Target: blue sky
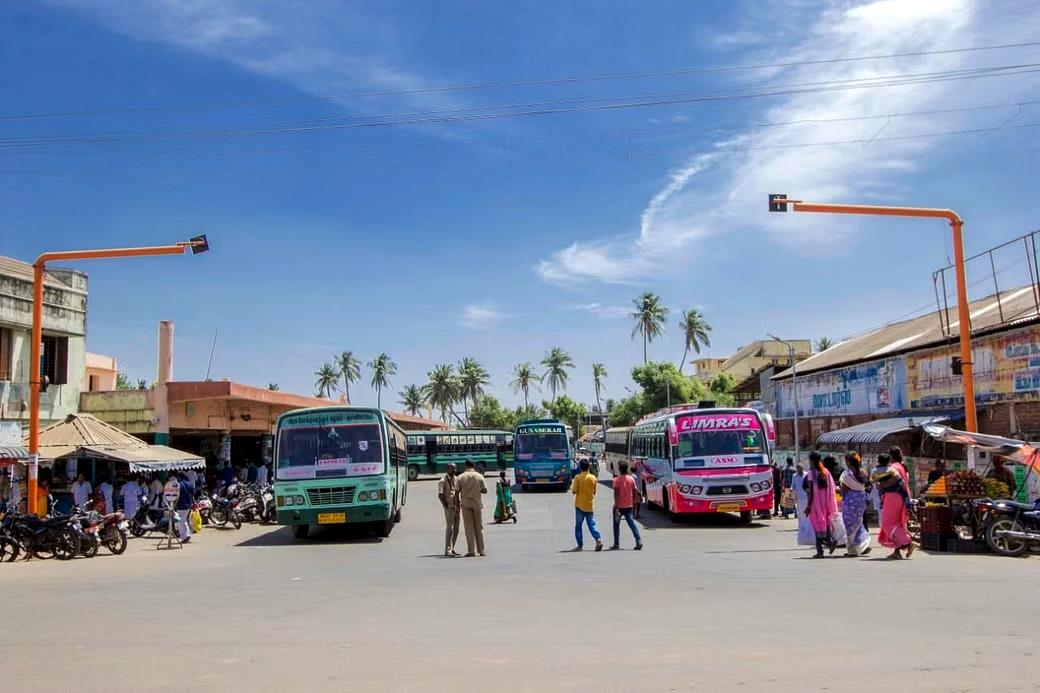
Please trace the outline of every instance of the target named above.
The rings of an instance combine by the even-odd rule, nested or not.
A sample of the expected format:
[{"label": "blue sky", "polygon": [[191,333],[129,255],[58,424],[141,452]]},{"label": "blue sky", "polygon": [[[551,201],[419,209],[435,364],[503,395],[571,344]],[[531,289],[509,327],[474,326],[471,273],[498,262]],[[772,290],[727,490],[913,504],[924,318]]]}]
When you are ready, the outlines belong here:
[{"label": "blue sky", "polygon": [[[90,278],[89,350],[116,355],[131,377],[153,377],[156,322],[176,322],[175,377],[202,379],[214,331],[219,332],[212,376],[310,393],[316,368],[335,352],[350,349],[367,359],[384,350],[400,364],[392,389],[422,382],[433,365],[473,355],[491,369],[493,393],[513,404],[509,372],[521,360],[536,362],[554,345],[570,351],[577,365],[568,391],[581,401],[592,402],[591,362],[608,365],[607,396],[621,397],[642,351],[625,314],[634,295],[658,291],[672,310],[668,332],[650,346],[651,359],[680,359],[679,312],[699,306],[713,326],[711,355],[723,356],[770,331],[793,338],[850,335],[934,303],[931,274],[952,252],[943,223],[767,214],[766,193],[783,192],[808,199],[955,207],[967,220],[966,247],[972,253],[1034,229],[1039,106],[1038,74],[921,82],[885,87],[819,90],[853,80],[1040,63],[1040,47],[952,53],[937,51],[1035,41],[1040,9],[1030,2],[572,2],[481,3],[54,0],[0,5],[0,54],[5,80],[0,126],[0,253],[28,260],[43,250],[164,243],[206,232],[214,251],[203,256],[82,263]],[[681,102],[651,107],[574,111],[574,105],[630,103],[654,95]],[[572,109],[552,115],[472,119],[472,115],[545,109]],[[391,127],[341,127],[396,119],[440,121]],[[694,73],[690,69],[802,63],[765,69]],[[832,62],[823,59],[929,52],[901,58]],[[367,387],[359,387],[354,401],[375,401]],[[998,131],[935,137],[935,133],[993,129]],[[1001,281],[1016,277],[1013,257]],[[608,74],[621,79],[564,81]],[[730,98],[691,102],[706,93]],[[731,98],[758,91],[771,97]]]}]

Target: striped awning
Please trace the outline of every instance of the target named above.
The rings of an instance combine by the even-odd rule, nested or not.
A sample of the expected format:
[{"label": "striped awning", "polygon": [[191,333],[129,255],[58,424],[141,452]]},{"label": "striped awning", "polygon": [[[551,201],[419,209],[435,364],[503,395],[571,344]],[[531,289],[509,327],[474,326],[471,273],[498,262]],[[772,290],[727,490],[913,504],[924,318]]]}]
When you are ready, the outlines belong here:
[{"label": "striped awning", "polygon": [[29,453],[27,448],[20,446],[0,446],[0,460],[6,460],[29,461]]},{"label": "striped awning", "polygon": [[824,433],[815,441],[819,445],[841,445],[871,443],[880,443],[888,436],[908,431],[931,424],[943,423],[957,417],[958,413],[945,413],[910,416],[901,416],[877,420],[853,426]]},{"label": "striped awning", "polygon": [[85,446],[80,449],[80,455],[99,458],[104,458],[128,463],[131,472],[155,472],[205,468],[205,459],[196,455],[160,445],[146,445],[140,448],[124,448],[100,446]]}]

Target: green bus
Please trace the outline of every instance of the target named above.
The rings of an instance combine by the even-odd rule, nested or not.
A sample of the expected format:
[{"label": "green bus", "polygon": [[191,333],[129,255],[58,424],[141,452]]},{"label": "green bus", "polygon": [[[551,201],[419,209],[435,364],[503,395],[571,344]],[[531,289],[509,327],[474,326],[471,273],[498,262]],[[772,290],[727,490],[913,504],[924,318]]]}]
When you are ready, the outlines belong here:
[{"label": "green bus", "polygon": [[307,538],[311,526],[340,525],[367,525],[381,536],[387,537],[400,518],[407,494],[407,445],[405,432],[380,409],[346,406],[331,406],[291,411],[280,416],[277,423],[274,484],[277,523],[290,526],[297,539]]},{"label": "green bus", "polygon": [[408,464],[408,480],[414,480],[421,474],[444,474],[449,463],[455,463],[461,473],[465,460],[472,460],[479,471],[483,473],[490,469],[503,470],[512,465],[513,457],[513,433],[504,431],[463,429],[459,430],[440,430],[408,433],[407,438]]}]

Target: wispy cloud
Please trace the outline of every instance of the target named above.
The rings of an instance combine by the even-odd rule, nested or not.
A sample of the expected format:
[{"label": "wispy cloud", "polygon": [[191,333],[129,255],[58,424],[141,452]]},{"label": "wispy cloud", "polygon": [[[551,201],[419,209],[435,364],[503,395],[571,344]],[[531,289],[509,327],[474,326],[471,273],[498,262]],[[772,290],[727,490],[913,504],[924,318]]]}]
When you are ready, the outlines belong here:
[{"label": "wispy cloud", "polygon": [[498,310],[493,306],[489,304],[473,304],[465,306],[460,322],[461,325],[470,329],[479,330],[484,330],[491,329],[507,316]]},{"label": "wispy cloud", "polygon": [[[720,141],[674,168],[658,193],[645,205],[637,235],[574,241],[536,264],[537,274],[553,283],[585,282],[592,279],[610,283],[634,283],[655,277],[668,268],[681,272],[705,239],[724,233],[756,232],[802,253],[825,254],[852,242],[857,220],[805,215],[768,215],[764,201],[769,192],[787,192],[826,201],[887,199],[894,202],[913,188],[905,183],[910,176],[926,172],[930,153],[973,144],[967,140],[922,138],[890,140],[877,136],[914,135],[973,126],[997,126],[1016,110],[842,122],[843,118],[961,106],[969,89],[973,102],[1006,101],[1038,90],[1033,79],[1006,79],[934,82],[898,87],[804,93],[766,102],[751,117],[748,132]],[[1027,40],[1040,21],[1040,9],[1027,3],[998,10],[980,0],[880,0],[852,4],[836,0],[817,9],[784,61],[809,61],[833,57],[929,51]],[[769,85],[839,81],[897,74],[937,72],[1002,62],[1007,56],[971,53],[919,56],[914,58],[806,65],[771,72]],[[754,127],[753,123],[805,121],[817,121],[789,127]],[[842,141],[860,139],[862,144],[806,147],[805,143]],[[747,85],[762,85],[763,73],[754,73]],[[753,2],[748,11],[761,12]]]},{"label": "wispy cloud", "polygon": [[613,319],[626,317],[631,313],[632,308],[622,305],[609,305],[593,302],[594,303],[577,304],[570,307],[574,310],[588,313],[596,317],[609,319]]}]

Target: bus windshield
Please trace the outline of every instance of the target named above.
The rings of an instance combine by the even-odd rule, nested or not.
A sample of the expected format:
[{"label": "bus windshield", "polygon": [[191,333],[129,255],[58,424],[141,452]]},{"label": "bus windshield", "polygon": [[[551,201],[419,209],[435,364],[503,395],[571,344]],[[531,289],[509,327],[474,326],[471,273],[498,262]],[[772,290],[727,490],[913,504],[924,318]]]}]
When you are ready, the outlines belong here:
[{"label": "bus windshield", "polygon": [[351,477],[381,474],[385,472],[382,451],[381,428],[376,424],[349,424],[341,425],[284,428],[280,431],[276,477],[280,480]]},{"label": "bus windshield", "polygon": [[568,452],[568,443],[566,435],[562,430],[556,433],[527,433],[521,430],[516,434],[516,454],[527,458],[536,457],[550,457],[554,459],[566,459]]},{"label": "bus windshield", "polygon": [[704,457],[728,455],[759,454],[763,452],[762,432],[758,430],[730,430],[728,431],[703,431],[680,434],[677,452],[677,457],[683,458],[690,457]]}]

